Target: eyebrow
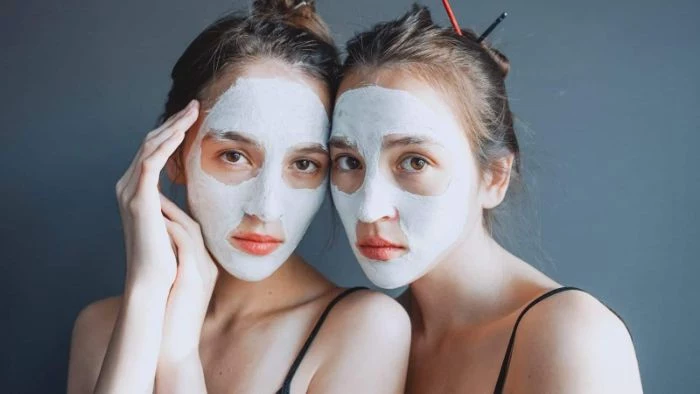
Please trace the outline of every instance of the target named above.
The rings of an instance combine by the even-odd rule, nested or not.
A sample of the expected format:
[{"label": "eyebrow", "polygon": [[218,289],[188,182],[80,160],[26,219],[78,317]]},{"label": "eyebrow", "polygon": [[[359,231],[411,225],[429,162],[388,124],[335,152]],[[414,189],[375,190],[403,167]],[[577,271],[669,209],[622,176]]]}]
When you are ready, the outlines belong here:
[{"label": "eyebrow", "polygon": [[412,137],[404,137],[396,139],[384,140],[382,144],[382,149],[387,149],[392,147],[399,146],[413,145],[426,143],[435,144],[431,139],[423,137]]},{"label": "eyebrow", "polygon": [[352,143],[345,137],[339,137],[335,136],[337,137],[331,137],[328,143],[329,146],[333,148],[339,149],[352,150],[357,150],[356,144]]},{"label": "eyebrow", "polygon": [[305,154],[313,154],[315,153],[323,155],[328,155],[328,152],[323,145],[319,144],[312,144],[310,145],[302,146],[298,148],[294,148],[294,152],[296,153]]},{"label": "eyebrow", "polygon": [[258,142],[240,133],[232,131],[222,131],[213,129],[207,134],[217,139],[234,141],[252,145],[257,146],[261,146]]}]

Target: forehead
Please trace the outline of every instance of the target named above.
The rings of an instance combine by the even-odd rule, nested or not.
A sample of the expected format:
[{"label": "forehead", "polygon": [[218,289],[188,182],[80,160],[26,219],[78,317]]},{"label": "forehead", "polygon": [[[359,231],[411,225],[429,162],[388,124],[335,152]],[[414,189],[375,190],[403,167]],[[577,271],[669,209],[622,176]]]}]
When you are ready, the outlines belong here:
[{"label": "forehead", "polygon": [[423,105],[437,113],[443,113],[448,112],[453,118],[455,117],[450,105],[447,97],[424,80],[419,78],[413,73],[397,66],[374,69],[363,68],[355,70],[344,77],[338,91],[337,98],[340,99],[344,93],[356,89],[368,86],[376,86],[394,90],[403,91],[418,99]]},{"label": "forehead", "polygon": [[275,79],[285,81],[297,83],[311,90],[315,94],[322,104],[327,114],[330,114],[331,109],[331,97],[328,86],[323,82],[308,75],[299,69],[282,61],[271,59],[261,59],[248,62],[241,66],[233,68],[226,68],[211,82],[204,89],[201,94],[202,109],[206,111],[212,108],[223,93],[236,83],[239,78]]},{"label": "forehead", "polygon": [[277,146],[290,146],[308,142],[325,143],[328,131],[329,121],[327,112],[317,93],[298,75],[285,74],[286,69],[276,64],[269,64],[251,68],[235,74],[233,78],[219,78],[207,93],[212,96],[221,91],[216,98],[205,105],[203,113],[204,117],[201,129],[203,133],[225,134],[231,132],[246,136],[249,140]]},{"label": "forehead", "polygon": [[374,133],[380,133],[384,135],[397,134],[406,134],[421,135],[429,139],[436,137],[444,140],[461,139],[464,135],[454,114],[439,94],[428,84],[405,73],[380,71],[371,73],[356,73],[348,76],[343,82],[334,112],[333,135],[348,135]]}]

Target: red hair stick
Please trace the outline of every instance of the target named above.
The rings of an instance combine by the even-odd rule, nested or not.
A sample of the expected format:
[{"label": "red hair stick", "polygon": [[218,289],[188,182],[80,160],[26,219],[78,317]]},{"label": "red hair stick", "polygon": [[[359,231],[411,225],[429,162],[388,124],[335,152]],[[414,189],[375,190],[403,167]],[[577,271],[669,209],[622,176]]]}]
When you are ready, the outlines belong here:
[{"label": "red hair stick", "polygon": [[455,31],[458,35],[462,36],[462,34],[461,29],[453,12],[450,5],[449,0],[442,0],[443,6],[444,6],[449,18],[452,25]]}]

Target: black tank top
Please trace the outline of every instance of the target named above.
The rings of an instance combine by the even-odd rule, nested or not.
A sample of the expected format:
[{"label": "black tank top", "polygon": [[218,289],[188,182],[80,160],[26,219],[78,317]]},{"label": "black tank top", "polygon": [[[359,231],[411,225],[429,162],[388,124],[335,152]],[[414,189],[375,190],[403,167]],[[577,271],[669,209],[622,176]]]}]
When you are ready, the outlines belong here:
[{"label": "black tank top", "polygon": [[[513,349],[517,329],[522,319],[529,310],[537,304],[542,301],[561,292],[574,290],[584,292],[580,289],[575,287],[561,287],[550,291],[538,297],[529,303],[523,310],[518,317],[513,328],[500,371],[493,394],[502,394],[506,380]],[[622,318],[613,310],[608,307],[609,310],[621,320],[629,332],[629,329]]]},{"label": "black tank top", "polygon": [[291,384],[295,374],[303,359],[321,328],[325,320],[332,309],[341,299],[354,292],[363,289],[368,289],[365,287],[354,287],[345,290],[331,301],[325,309],[311,332],[290,368],[286,376],[282,386],[277,392],[277,394],[290,394]]}]

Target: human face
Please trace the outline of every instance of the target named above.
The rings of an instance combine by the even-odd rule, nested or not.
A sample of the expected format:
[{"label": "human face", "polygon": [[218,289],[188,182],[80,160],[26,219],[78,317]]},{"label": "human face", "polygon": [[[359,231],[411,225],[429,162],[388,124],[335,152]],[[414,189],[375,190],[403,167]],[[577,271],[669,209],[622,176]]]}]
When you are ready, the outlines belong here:
[{"label": "human face", "polygon": [[322,99],[308,80],[295,75],[288,69],[279,70],[277,66],[266,72],[261,72],[259,67],[248,67],[251,71],[238,73],[234,80],[209,90],[220,91],[207,111],[186,156],[185,165],[189,207],[200,224],[208,249],[224,269],[237,278],[248,281],[257,281],[267,278],[284,263],[298,245],[313,217],[320,207],[326,193],[328,161],[326,144],[329,128],[328,115]]},{"label": "human face", "polygon": [[465,132],[442,96],[425,83],[404,75],[385,73],[350,77],[343,83],[334,111],[330,143],[332,166],[332,195],[354,252],[364,272],[373,283],[384,288],[396,288],[413,282],[425,273],[459,241],[468,226],[481,217],[478,201],[478,171]]}]

